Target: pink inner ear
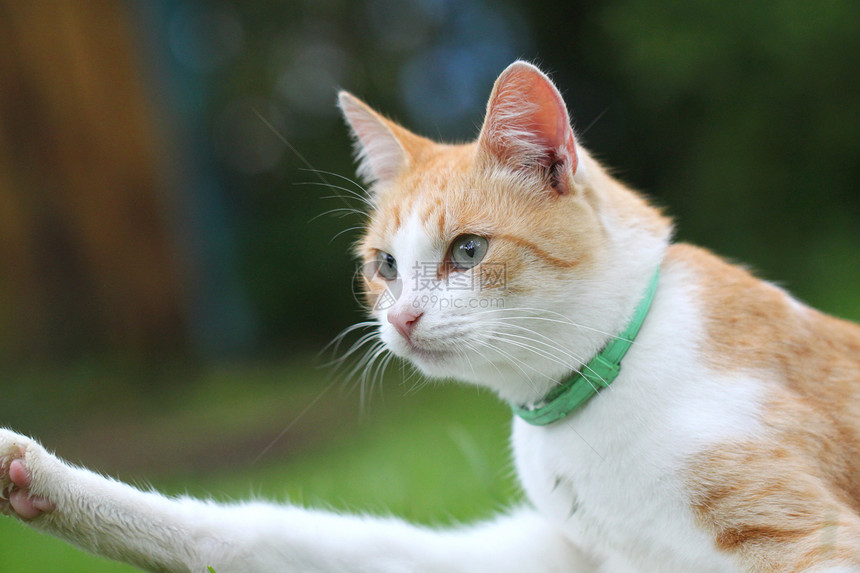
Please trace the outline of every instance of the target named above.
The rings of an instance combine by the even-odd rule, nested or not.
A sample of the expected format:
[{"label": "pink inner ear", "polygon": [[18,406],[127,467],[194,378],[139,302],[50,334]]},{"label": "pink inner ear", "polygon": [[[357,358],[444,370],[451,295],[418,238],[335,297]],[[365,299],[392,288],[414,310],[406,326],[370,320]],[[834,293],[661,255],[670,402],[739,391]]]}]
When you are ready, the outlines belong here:
[{"label": "pink inner ear", "polygon": [[528,64],[518,62],[510,66],[499,78],[489,105],[482,138],[494,153],[505,160],[526,164],[536,162],[546,168],[561,161],[573,173],[578,165],[574,138],[565,104],[559,92],[548,78],[536,68]]},{"label": "pink inner ear", "polygon": [[536,82],[530,86],[529,100],[536,103],[537,107],[527,118],[527,128],[534,136],[536,143],[548,149],[556,149],[564,145],[569,127],[565,107],[557,101],[554,88],[543,82]]}]

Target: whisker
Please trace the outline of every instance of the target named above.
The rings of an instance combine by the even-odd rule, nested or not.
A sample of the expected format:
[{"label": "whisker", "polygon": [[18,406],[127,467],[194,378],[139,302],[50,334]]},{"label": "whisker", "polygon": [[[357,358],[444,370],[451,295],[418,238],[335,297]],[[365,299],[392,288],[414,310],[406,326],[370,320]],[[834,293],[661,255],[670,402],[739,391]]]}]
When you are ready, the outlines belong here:
[{"label": "whisker", "polygon": [[[366,333],[359,337],[341,357],[333,360],[326,365],[336,367],[341,364],[347,359],[354,354],[364,345],[373,340],[378,338],[378,332],[374,330],[374,331]],[[377,342],[382,343],[382,341],[377,340]]]},{"label": "whisker", "polygon": [[352,367],[345,373],[344,382],[348,384],[352,379],[355,385],[363,385],[364,381],[367,377],[367,367],[372,361],[379,351],[384,347],[384,343],[380,340],[376,339],[372,339],[372,343],[354,363],[352,363]]},{"label": "whisker", "polygon": [[321,353],[332,347],[332,352],[336,352],[345,337],[356,330],[362,328],[375,327],[378,323],[374,319],[369,321],[364,321],[353,324],[347,327],[337,335],[320,351]]},{"label": "whisker", "polygon": [[323,183],[311,181],[304,181],[300,182],[294,182],[293,185],[300,186],[312,185],[321,186],[330,189],[346,193],[346,195],[336,194],[322,197],[322,199],[353,199],[365,205],[369,208],[374,208],[375,206],[369,198],[364,194],[343,186],[332,184],[327,182]]},{"label": "whisker", "polygon": [[358,226],[353,226],[342,230],[335,234],[329,242],[330,244],[334,242],[337,238],[346,233],[357,230],[363,229],[366,227],[363,225],[356,225]]},{"label": "whisker", "polygon": [[333,215],[342,218],[352,215],[358,215],[363,217],[367,214],[361,211],[351,207],[339,207],[337,208],[329,209],[314,216],[308,220],[309,224],[320,218],[325,216],[329,216]]},{"label": "whisker", "polygon": [[[475,370],[471,360],[470,359],[467,352],[458,347],[454,347],[458,355],[463,357],[467,363],[473,375],[475,374]],[[473,347],[467,343],[465,346],[469,349],[474,351]]]},{"label": "whisker", "polygon": [[575,322],[568,317],[558,312],[547,309],[524,307],[516,307],[512,308],[486,309],[481,309],[480,313],[503,312],[507,312],[530,311],[555,315],[562,319],[555,319],[545,316],[535,316],[531,315],[517,316],[502,316],[498,317],[508,320],[521,319],[539,320],[568,325],[573,327],[598,333],[614,339],[619,339],[634,343],[636,342],[596,328],[581,324]]},{"label": "whisker", "polygon": [[[502,336],[518,336],[506,333],[503,335],[497,336],[496,339],[519,347],[532,352],[551,361],[564,367],[569,370],[577,370],[577,366],[585,367],[593,372],[593,370],[581,361],[576,365],[572,365],[557,359],[553,355],[534,346],[524,343],[503,338]],[[595,392],[599,392],[600,389],[588,378],[585,379]],[[598,374],[594,372],[604,383],[604,387],[612,387]],[[524,338],[533,342],[538,342],[525,337],[517,337]],[[557,379],[555,382],[558,383]]]},{"label": "whisker", "polygon": [[380,343],[373,351],[363,368],[363,372],[360,378],[360,412],[363,416],[366,412],[368,403],[374,387],[374,372],[375,364],[380,357],[384,357],[389,352],[383,343]]},{"label": "whisker", "polygon": [[[404,386],[411,384],[406,393],[406,395],[411,395],[420,391],[433,382],[431,378],[425,375],[419,370],[411,365],[410,361],[404,360],[400,360],[401,382],[400,384]],[[417,378],[416,382],[412,383],[412,380]]]},{"label": "whisker", "polygon": [[321,176],[322,171],[316,170],[302,154],[287,140],[285,136],[278,131],[262,114],[256,107],[251,106],[251,109],[255,114],[295,156],[301,160],[309,170],[314,172],[323,183],[328,184],[324,177]]},{"label": "whisker", "polygon": [[582,137],[608,112],[611,106],[607,106],[604,110],[599,113],[586,127],[582,130],[578,134],[580,138]]},{"label": "whisker", "polygon": [[[372,205],[366,193],[363,189],[361,191],[357,191],[344,186],[331,183],[327,181],[323,182],[309,181],[303,181],[299,182],[295,182],[292,184],[301,186],[312,185],[318,185],[335,190],[339,190],[344,192],[369,205]],[[326,172],[327,174],[335,176],[343,177],[331,172]],[[351,180],[344,177],[348,181],[355,183]],[[342,197],[341,195],[337,195],[334,197]],[[321,170],[314,170],[319,173]]]},{"label": "whisker", "polygon": [[309,166],[306,168],[300,168],[300,170],[305,171],[312,172],[316,174],[322,174],[327,175],[341,179],[348,182],[353,185],[357,187],[361,192],[368,196],[370,195],[368,189],[366,188],[357,181],[347,176],[334,172],[317,169]]},{"label": "whisker", "polygon": [[[575,369],[573,365],[559,359],[551,354],[536,347],[520,341],[507,338],[505,334],[492,335],[492,339],[527,351],[532,354],[545,358],[551,362],[563,367],[567,370]],[[558,382],[558,380],[534,368],[529,365],[529,368],[538,373],[544,378],[552,381],[555,386]],[[525,365],[527,362],[519,358]]]},{"label": "whisker", "polygon": [[[580,365],[585,365],[584,359],[569,352],[558,345],[556,341],[537,331],[520,324],[496,320],[487,321],[490,324],[500,325],[509,328],[517,328],[524,331],[544,339],[541,341],[528,337],[523,337],[533,342],[541,344],[556,352],[560,352],[564,354]],[[514,333],[507,333],[512,335]]]},{"label": "whisker", "polygon": [[484,341],[473,341],[498,353],[512,365],[516,367],[522,374],[527,383],[531,384],[536,395],[539,394],[537,388],[533,386],[531,377],[523,370],[523,366],[527,368],[536,374],[548,380],[552,380],[552,378],[541,372],[524,361],[505,351]]},{"label": "whisker", "polygon": [[305,406],[270,442],[267,446],[263,448],[257,456],[252,460],[251,465],[255,465],[274,445],[286,435],[288,431],[304,417],[334,385],[336,381],[334,380],[325,385],[318,395]]},{"label": "whisker", "polygon": [[[501,378],[502,374],[501,371],[493,360],[488,360],[486,356],[482,353],[480,351],[473,343],[468,341],[462,342],[471,350],[480,356],[485,359],[486,363],[492,366]],[[487,347],[492,348],[489,344]],[[471,366],[471,360],[470,363]],[[474,367],[473,370],[474,373]]]},{"label": "whisker", "polygon": [[[587,445],[592,452],[596,455],[604,462],[606,461],[603,455],[587,440],[573,426],[569,420],[565,418],[561,421],[581,439],[583,443]],[[538,395],[538,392],[532,381],[526,376],[525,380]],[[494,347],[490,347],[495,351],[500,352],[498,348]],[[511,356],[515,360],[520,361],[515,358]]]},{"label": "whisker", "polygon": [[[569,369],[582,365],[582,361],[574,358],[574,363],[563,360],[553,354],[552,351],[556,349],[541,342],[526,336],[505,332],[496,332],[491,335],[492,339],[508,343],[530,351],[537,355],[548,359],[554,363]],[[547,351],[533,344],[539,344],[549,347]]]},{"label": "whisker", "polygon": [[[516,335],[512,333],[503,333],[507,336],[512,336],[528,340],[536,344],[540,344],[550,349],[550,351],[561,352],[574,360],[575,365],[570,365],[570,369],[577,369],[584,368],[599,378],[603,383],[602,388],[609,388],[613,393],[616,389],[608,383],[604,377],[597,372],[583,359],[565,351],[561,348],[553,341],[544,335],[538,332],[520,325],[515,324],[501,323],[507,326],[520,328],[548,340],[550,342],[545,342],[533,339],[533,338]],[[552,359],[554,358],[548,350],[547,352],[539,355]],[[586,379],[595,391],[600,391],[587,377]],[[566,365],[556,360],[555,363]]]}]

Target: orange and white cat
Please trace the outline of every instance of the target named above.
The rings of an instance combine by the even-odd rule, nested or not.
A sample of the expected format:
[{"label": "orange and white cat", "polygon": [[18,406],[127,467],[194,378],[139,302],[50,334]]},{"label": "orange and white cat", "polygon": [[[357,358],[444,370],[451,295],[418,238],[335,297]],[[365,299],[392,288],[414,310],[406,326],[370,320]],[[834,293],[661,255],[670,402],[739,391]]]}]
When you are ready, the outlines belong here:
[{"label": "orange and white cat", "polygon": [[[354,516],[258,502],[227,505],[144,492],[64,463],[24,436],[0,430],[0,510],[89,550],[156,571],[215,571],[452,572],[860,572],[860,327],[806,308],[784,291],[696,247],[672,243],[670,220],[608,174],[576,141],[563,100],[552,82],[534,66],[516,61],[496,81],[479,138],[469,145],[442,145],[410,133],[344,92],[339,105],[356,137],[361,175],[370,182],[373,210],[358,251],[365,264],[367,293],[384,347],[431,377],[451,377],[490,388],[514,407],[513,444],[516,466],[529,503],[489,522],[446,531],[417,527],[393,518]],[[600,387],[559,409],[551,420],[537,421],[531,416],[557,406],[571,379]],[[628,347],[614,366],[598,365],[618,339]]]}]

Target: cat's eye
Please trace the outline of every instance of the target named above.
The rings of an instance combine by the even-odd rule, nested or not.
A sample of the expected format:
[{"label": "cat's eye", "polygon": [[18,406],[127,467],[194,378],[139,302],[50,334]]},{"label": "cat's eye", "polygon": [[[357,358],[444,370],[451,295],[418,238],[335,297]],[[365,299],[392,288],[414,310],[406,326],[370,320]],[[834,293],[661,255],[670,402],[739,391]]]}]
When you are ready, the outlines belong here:
[{"label": "cat's eye", "polygon": [[395,280],[397,277],[397,266],[396,259],[389,253],[382,251],[378,251],[375,260],[376,271],[384,280]]},{"label": "cat's eye", "polygon": [[466,234],[458,237],[451,243],[450,259],[455,269],[464,270],[474,267],[484,258],[488,248],[488,240],[484,237]]}]

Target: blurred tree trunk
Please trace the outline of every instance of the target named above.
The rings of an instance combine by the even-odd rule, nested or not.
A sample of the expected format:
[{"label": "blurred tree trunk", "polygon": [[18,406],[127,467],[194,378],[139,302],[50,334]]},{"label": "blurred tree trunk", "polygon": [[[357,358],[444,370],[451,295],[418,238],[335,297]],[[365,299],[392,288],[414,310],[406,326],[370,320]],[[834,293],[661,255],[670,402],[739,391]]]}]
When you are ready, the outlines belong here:
[{"label": "blurred tree trunk", "polygon": [[14,361],[60,358],[107,351],[142,354],[173,346],[186,338],[182,291],[173,258],[165,213],[164,177],[158,172],[158,155],[162,149],[155,129],[154,112],[145,92],[125,3],[112,1],[85,2],[0,0],[0,357]]}]

